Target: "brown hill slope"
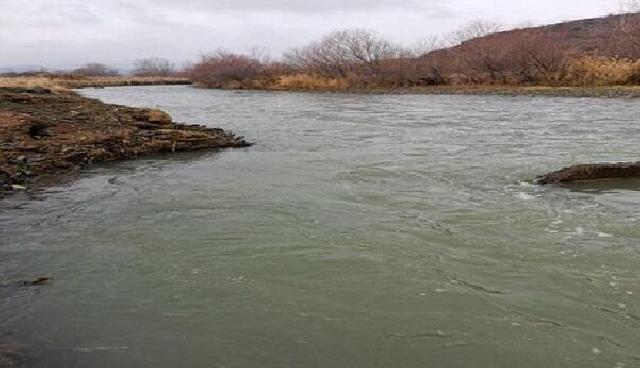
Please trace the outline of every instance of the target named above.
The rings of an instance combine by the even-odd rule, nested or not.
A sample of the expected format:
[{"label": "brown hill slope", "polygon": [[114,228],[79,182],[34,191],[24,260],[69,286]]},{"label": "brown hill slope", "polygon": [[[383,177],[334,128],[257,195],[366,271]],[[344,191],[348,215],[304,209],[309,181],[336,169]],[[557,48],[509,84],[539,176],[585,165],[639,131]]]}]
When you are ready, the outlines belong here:
[{"label": "brown hill slope", "polygon": [[474,84],[479,83],[502,84],[506,83],[555,84],[591,84],[573,80],[587,76],[591,79],[608,77],[613,80],[604,81],[600,84],[634,84],[639,80],[640,64],[630,65],[640,58],[640,13],[632,13],[601,18],[580,20],[538,27],[510,30],[468,40],[449,48],[434,51],[419,58],[421,63],[428,66],[433,74],[454,83]]},{"label": "brown hill slope", "polygon": [[612,15],[604,18],[586,19],[522,30],[532,32],[544,32],[551,36],[555,36],[558,46],[574,53],[587,53],[604,56],[619,56],[636,57],[640,56],[638,33],[640,29],[640,13],[631,13],[633,14]]},{"label": "brown hill slope", "polygon": [[407,88],[412,89],[437,86],[469,87],[484,86],[603,87],[640,86],[640,12],[574,21],[539,27],[525,28],[487,34],[493,28],[489,24],[471,23],[469,29],[461,29],[451,36],[459,41],[455,46],[434,51],[419,57],[415,57],[374,33],[361,30],[348,30],[331,33],[321,39],[294,50],[287,54],[284,62],[273,62],[242,54],[220,53],[207,56],[193,66],[188,72],[196,85],[210,88],[333,91],[386,91]]}]

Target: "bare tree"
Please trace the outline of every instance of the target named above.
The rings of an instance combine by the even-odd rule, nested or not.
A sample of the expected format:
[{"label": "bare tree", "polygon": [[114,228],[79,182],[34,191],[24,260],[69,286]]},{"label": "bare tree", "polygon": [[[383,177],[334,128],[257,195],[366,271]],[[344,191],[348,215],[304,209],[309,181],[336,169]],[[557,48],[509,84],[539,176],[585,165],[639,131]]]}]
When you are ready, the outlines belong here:
[{"label": "bare tree", "polygon": [[562,47],[561,41],[566,35],[556,33],[552,35],[542,31],[534,32],[512,33],[507,41],[506,49],[510,59],[510,64],[512,68],[512,72],[518,77],[520,82],[530,84],[530,83],[551,85],[556,84],[562,79],[563,69],[567,60],[572,56],[572,52]]},{"label": "bare tree", "polygon": [[481,20],[473,20],[462,26],[445,37],[449,42],[452,45],[460,44],[466,41],[487,36],[498,32],[504,29],[504,25],[500,23],[491,21]]},{"label": "bare tree", "polygon": [[104,64],[95,62],[93,63],[88,63],[79,68],[74,70],[73,74],[88,76],[115,76],[120,75],[118,71]]},{"label": "bare tree", "polygon": [[468,84],[522,84],[533,84],[537,83],[552,84],[556,83],[562,78],[562,69],[567,59],[572,55],[572,51],[563,47],[562,40],[568,37],[565,33],[556,32],[550,33],[540,30],[532,30],[528,29],[496,34],[470,40],[450,49],[438,51],[426,56],[427,61],[434,63],[435,55],[439,56],[443,59],[438,63],[441,75],[455,75],[458,81]]},{"label": "bare tree", "polygon": [[505,52],[504,48],[498,47],[500,40],[492,36],[504,27],[500,23],[480,20],[474,20],[464,25],[446,36],[449,45],[456,45],[448,52],[450,65],[447,67],[454,70],[456,74],[462,78],[464,83],[481,83],[501,81],[505,79],[504,70],[502,63],[505,57]]},{"label": "bare tree", "polygon": [[246,55],[235,54],[222,50],[220,50],[212,54],[202,56],[200,62],[196,63],[189,71],[191,78],[198,84],[206,87],[215,88],[236,88],[240,87],[242,82],[250,78],[257,76],[261,71],[261,66],[260,61]]},{"label": "bare tree", "polygon": [[625,14],[632,13],[640,11],[640,0],[619,0],[618,9],[618,13],[621,14]]},{"label": "bare tree", "polygon": [[630,58],[635,59],[640,58],[640,12],[640,0],[636,1],[628,1],[623,9],[617,16],[617,21],[615,35],[607,45],[610,50],[607,50],[618,57]]},{"label": "bare tree", "polygon": [[269,64],[273,62],[272,51],[265,47],[257,46],[252,48],[251,49],[249,53],[249,57],[255,60],[256,60],[262,64]]},{"label": "bare tree", "polygon": [[422,38],[415,42],[408,50],[408,54],[415,57],[419,57],[424,55],[435,50],[441,49],[446,47],[446,43],[441,37],[436,35],[426,37]]},{"label": "bare tree", "polygon": [[169,60],[161,58],[148,58],[137,60],[134,65],[134,70],[133,74],[137,76],[152,76],[165,77],[170,75],[174,72],[175,68],[174,64],[169,61]]},{"label": "bare tree", "polygon": [[369,71],[375,68],[381,60],[396,57],[400,54],[401,48],[371,31],[357,29],[334,32],[319,40],[311,43],[304,47],[292,50],[285,55],[286,62],[296,67],[317,72],[345,77],[350,73]]}]

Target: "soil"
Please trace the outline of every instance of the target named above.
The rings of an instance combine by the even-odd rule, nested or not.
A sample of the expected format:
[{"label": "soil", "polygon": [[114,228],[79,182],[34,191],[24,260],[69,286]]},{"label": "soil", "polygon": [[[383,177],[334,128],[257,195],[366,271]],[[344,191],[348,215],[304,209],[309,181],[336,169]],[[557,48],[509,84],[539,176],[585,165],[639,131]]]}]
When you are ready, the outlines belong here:
[{"label": "soil", "polygon": [[209,128],[199,125],[190,125],[173,122],[170,115],[160,110],[136,108],[107,104],[67,91],[54,91],[42,88],[0,88],[0,196],[12,192],[36,189],[89,165],[101,162],[123,160],[156,153],[205,150],[234,147],[244,147],[252,145],[243,139],[221,129]]}]

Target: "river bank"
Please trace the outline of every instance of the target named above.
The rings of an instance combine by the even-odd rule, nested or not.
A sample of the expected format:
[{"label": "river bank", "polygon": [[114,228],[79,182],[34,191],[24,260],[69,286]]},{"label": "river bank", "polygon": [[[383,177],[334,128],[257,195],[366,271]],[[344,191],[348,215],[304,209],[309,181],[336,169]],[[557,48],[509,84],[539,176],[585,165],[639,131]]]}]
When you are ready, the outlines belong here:
[{"label": "river bank", "polygon": [[172,77],[129,77],[115,76],[93,77],[74,75],[52,75],[32,76],[24,77],[20,76],[14,77],[0,77],[0,87],[25,88],[45,88],[61,90],[71,89],[92,88],[119,87],[124,86],[146,86],[179,85],[192,85],[191,79],[186,78]]},{"label": "river bank", "polygon": [[516,96],[536,96],[559,97],[580,97],[603,98],[640,98],[640,86],[613,86],[591,87],[562,87],[540,86],[503,86],[481,85],[470,85],[468,86],[447,86],[413,87],[375,90],[371,93],[419,94],[441,94],[464,95],[493,95]]},{"label": "river bank", "polygon": [[361,94],[420,95],[424,94],[431,95],[485,95],[518,96],[561,97],[590,98],[640,98],[640,86],[607,86],[585,87],[553,86],[511,86],[489,85],[455,85],[408,87],[392,87],[352,88],[336,83],[301,85],[290,86],[285,84],[278,83],[266,86],[259,84],[260,88],[250,84],[245,86],[239,84],[229,88],[218,88],[232,90],[257,90],[304,93],[338,93]]},{"label": "river bank", "polygon": [[[422,94],[445,95],[489,95],[522,96],[577,97],[606,98],[640,98],[640,86],[513,86],[491,85],[450,85],[407,87],[352,87],[346,80],[291,77],[281,77],[274,81],[250,80],[229,84],[224,87],[213,89],[234,90],[255,90],[289,92],[372,94],[396,94],[403,95]],[[209,88],[199,85],[189,78],[173,77],[87,77],[75,75],[60,75],[37,77],[0,77],[0,87],[23,88],[46,88],[56,90],[137,86],[155,86],[194,85],[201,88]]]},{"label": "river bank", "polygon": [[173,122],[170,115],[160,110],[135,108],[107,104],[67,91],[54,91],[42,88],[27,89],[23,88],[0,88],[0,167],[0,196],[12,192],[34,189],[58,180],[61,175],[75,172],[83,167],[94,163],[121,160],[162,152],[193,151],[232,147],[244,147],[250,145],[243,139],[221,129],[208,128],[198,125],[189,125]]}]

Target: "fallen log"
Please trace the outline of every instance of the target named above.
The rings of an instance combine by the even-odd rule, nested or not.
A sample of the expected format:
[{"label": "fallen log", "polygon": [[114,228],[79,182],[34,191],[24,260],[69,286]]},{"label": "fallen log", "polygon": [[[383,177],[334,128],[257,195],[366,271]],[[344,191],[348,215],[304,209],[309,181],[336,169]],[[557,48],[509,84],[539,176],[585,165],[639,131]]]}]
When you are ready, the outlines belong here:
[{"label": "fallen log", "polygon": [[599,164],[580,164],[571,166],[558,171],[552,172],[542,176],[537,177],[534,181],[536,184],[543,185],[581,181],[603,179],[632,178],[640,178],[640,161],[636,162],[605,163]]}]

